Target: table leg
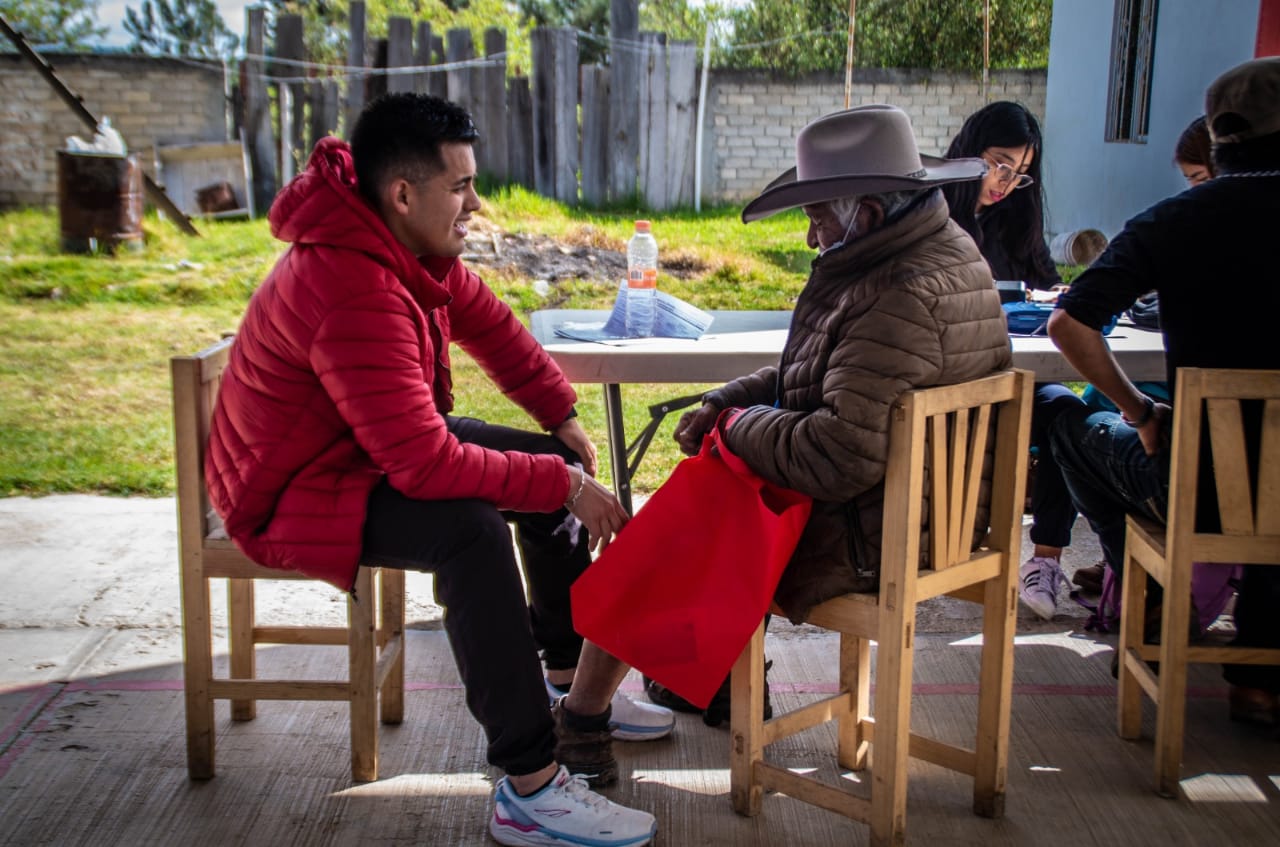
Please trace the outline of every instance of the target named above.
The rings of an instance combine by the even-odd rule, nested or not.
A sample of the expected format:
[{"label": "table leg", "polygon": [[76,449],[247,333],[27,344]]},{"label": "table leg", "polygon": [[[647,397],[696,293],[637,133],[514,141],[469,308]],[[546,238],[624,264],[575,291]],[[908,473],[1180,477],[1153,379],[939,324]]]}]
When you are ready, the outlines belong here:
[{"label": "table leg", "polygon": [[606,382],[603,386],[607,428],[608,447],[615,492],[621,504],[628,514],[633,514],[631,492],[631,481],[628,466],[628,458],[621,391],[620,384]]}]

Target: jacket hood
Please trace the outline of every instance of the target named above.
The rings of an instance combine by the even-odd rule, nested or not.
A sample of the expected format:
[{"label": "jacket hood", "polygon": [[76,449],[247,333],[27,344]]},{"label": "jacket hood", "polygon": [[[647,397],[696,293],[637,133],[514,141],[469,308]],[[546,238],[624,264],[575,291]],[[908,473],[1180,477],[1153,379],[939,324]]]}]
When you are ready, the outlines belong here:
[{"label": "jacket hood", "polygon": [[303,171],[286,185],[275,198],[268,216],[273,236],[285,242],[300,245],[320,245],[360,251],[385,266],[412,291],[426,309],[449,302],[450,295],[440,283],[457,260],[433,258],[422,263],[394,236],[378,214],[365,201],[358,191],[353,158],[349,144],[330,135],[317,143]]}]

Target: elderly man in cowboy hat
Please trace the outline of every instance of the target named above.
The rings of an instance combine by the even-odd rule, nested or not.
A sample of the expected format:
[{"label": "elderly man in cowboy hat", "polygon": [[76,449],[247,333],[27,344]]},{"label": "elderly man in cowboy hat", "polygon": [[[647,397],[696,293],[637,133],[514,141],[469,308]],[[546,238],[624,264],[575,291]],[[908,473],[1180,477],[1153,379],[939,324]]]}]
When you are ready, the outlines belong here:
[{"label": "elderly man in cowboy hat", "polygon": [[813,606],[840,593],[878,590],[879,547],[890,408],[908,390],[975,379],[1012,365],[1006,325],[989,269],[971,238],[950,219],[940,184],[981,178],[986,168],[981,159],[945,160],[919,155],[907,114],[894,106],[868,105],[821,117],[802,129],[796,143],[796,167],[779,177],[743,209],[745,223],[800,206],[808,218],[807,244],[820,251],[797,302],[780,362],[705,394],[703,406],[681,418],[674,435],[685,453],[695,453],[704,434],[720,419],[726,444],[764,478],[815,497],[812,516],[778,588],[776,601],[792,620],[803,621]]}]

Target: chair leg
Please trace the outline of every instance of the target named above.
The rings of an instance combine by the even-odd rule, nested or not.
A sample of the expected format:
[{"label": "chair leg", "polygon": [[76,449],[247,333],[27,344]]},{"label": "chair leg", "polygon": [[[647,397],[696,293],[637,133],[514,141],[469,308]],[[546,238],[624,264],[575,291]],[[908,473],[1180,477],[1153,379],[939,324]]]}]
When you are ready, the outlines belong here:
[{"label": "chair leg", "polygon": [[984,622],[979,691],[977,736],[975,746],[974,813],[984,817],[996,818],[1003,817],[1007,776],[1017,603],[1017,589],[1015,579],[1016,560],[1010,556],[1006,561],[1009,567],[1004,577],[990,580],[984,586]]},{"label": "chair leg", "polygon": [[1188,646],[1188,635],[1190,624],[1190,562],[1173,562],[1171,556],[1169,580],[1164,592],[1159,678],[1159,695],[1155,741],[1155,771],[1158,793],[1167,797],[1176,797],[1179,785],[1185,727]]},{"label": "chair leg", "polygon": [[905,844],[905,823],[907,791],[915,604],[902,599],[900,587],[882,583],[876,678],[874,749],[872,766],[871,819],[871,846],[876,847],[898,847]]},{"label": "chair leg", "polygon": [[[253,679],[256,675],[256,651],[253,636],[255,621],[255,592],[253,579],[228,579],[228,627],[230,666],[230,676],[235,679]],[[233,720],[246,721],[256,717],[256,701],[252,699],[236,699],[231,701],[231,715]]]},{"label": "chair leg", "polygon": [[754,816],[760,813],[764,788],[754,775],[754,763],[763,759],[763,688],[765,684],[764,671],[764,622],[762,621],[735,663],[731,673],[730,762],[731,798],[734,809],[739,815]]},{"label": "chair leg", "polygon": [[353,781],[372,781],[378,778],[378,742],[376,673],[375,602],[371,568],[360,567],[357,574],[354,597],[348,597],[349,633],[349,656],[350,716],[352,775]]},{"label": "chair leg", "polygon": [[[1128,666],[1127,659],[1130,650],[1141,649],[1145,626],[1146,572],[1137,560],[1127,555],[1124,569],[1125,575],[1121,587],[1121,618],[1118,642],[1117,729],[1121,738],[1135,740],[1140,737],[1142,713],[1142,689],[1136,676]],[[1127,549],[1132,549],[1132,544],[1126,544]]]},{"label": "chair leg", "polygon": [[383,568],[379,570],[382,619],[379,635],[379,648],[384,649],[391,640],[399,638],[400,647],[399,652],[379,691],[380,715],[381,721],[386,724],[398,724],[403,721],[405,696],[405,654],[407,647],[405,635],[405,572],[399,569]]},{"label": "chair leg", "polygon": [[840,766],[855,771],[864,770],[867,766],[868,752],[870,744],[864,729],[864,721],[870,717],[870,644],[868,640],[842,631],[840,635],[840,685],[841,691],[850,693],[851,701],[849,712],[841,716],[838,722],[838,751],[837,760]]},{"label": "chair leg", "polygon": [[213,674],[212,655],[213,651],[208,581],[199,571],[199,566],[193,567],[183,563],[181,580],[184,656],[183,666],[188,770],[190,779],[209,779],[215,775],[215,751],[214,704],[209,692],[209,683]]}]

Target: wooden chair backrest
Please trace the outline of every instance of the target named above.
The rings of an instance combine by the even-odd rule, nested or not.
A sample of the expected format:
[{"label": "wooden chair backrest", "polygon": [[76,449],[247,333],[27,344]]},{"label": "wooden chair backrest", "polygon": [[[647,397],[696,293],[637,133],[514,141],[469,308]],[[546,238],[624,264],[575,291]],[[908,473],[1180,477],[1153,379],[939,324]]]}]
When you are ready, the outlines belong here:
[{"label": "wooden chair backrest", "polygon": [[233,339],[229,337],[193,355],[172,357],[171,368],[175,433],[175,458],[180,540],[184,562],[189,555],[197,553],[209,532],[209,503],[204,478],[204,458],[209,436],[211,418],[224,370],[227,364]]},{"label": "wooden chair backrest", "polygon": [[1021,492],[1026,486],[1016,469],[1025,466],[1033,376],[1029,371],[1013,370],[969,382],[907,392],[892,411],[885,490],[882,562],[919,562],[923,505],[926,483],[929,488],[929,568],[937,572],[970,560],[973,553],[974,530],[981,503],[983,470],[990,443],[994,443],[995,462],[991,477],[989,528],[980,548],[1008,551],[1020,532]]},{"label": "wooden chair backrest", "polygon": [[[1277,564],[1280,547],[1280,371],[1182,368],[1177,372],[1171,458],[1167,534],[1171,547],[1190,550],[1194,560]],[[1196,534],[1198,484],[1202,473],[1212,473],[1217,494],[1221,542],[1230,546],[1229,558],[1216,558],[1214,536]],[[1249,460],[1243,401],[1261,401],[1261,437],[1256,463]],[[1212,467],[1201,467],[1201,443],[1206,423],[1212,458]],[[1178,550],[1170,549],[1170,556],[1178,556]]]}]

